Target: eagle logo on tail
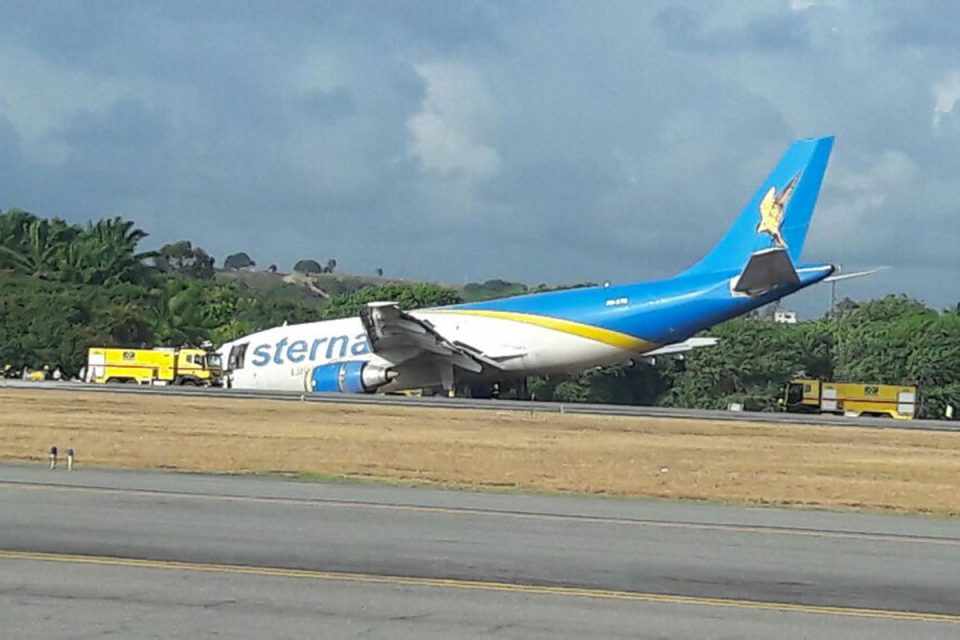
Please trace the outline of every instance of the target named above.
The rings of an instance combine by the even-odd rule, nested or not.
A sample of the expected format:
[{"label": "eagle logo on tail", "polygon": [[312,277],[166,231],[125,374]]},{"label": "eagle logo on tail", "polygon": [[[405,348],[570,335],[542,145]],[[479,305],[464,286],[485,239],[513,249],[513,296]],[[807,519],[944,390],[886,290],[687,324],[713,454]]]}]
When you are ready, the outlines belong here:
[{"label": "eagle logo on tail", "polygon": [[765,233],[770,236],[777,247],[786,248],[786,243],[781,233],[781,229],[785,216],[785,212],[796,186],[800,174],[792,178],[784,188],[778,193],[775,187],[771,187],[764,196],[759,205],[761,219],[756,229],[757,233]]}]

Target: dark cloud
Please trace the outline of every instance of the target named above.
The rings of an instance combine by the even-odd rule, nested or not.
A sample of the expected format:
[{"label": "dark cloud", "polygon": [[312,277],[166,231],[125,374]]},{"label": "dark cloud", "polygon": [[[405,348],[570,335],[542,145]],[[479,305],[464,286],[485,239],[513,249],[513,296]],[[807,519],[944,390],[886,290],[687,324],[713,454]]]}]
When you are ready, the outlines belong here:
[{"label": "dark cloud", "polygon": [[792,138],[833,132],[839,139],[806,251],[809,258],[895,267],[861,291],[905,290],[944,306],[960,295],[943,284],[960,278],[954,182],[960,168],[960,65],[954,33],[960,12],[952,2],[929,6],[795,1],[757,3],[393,2],[87,2],[63,0],[54,11],[38,3],[8,2],[0,11],[0,179],[5,207],[18,206],[79,221],[110,213],[135,218],[158,243],[187,237],[219,256],[245,249],[261,263],[288,266],[301,257],[336,257],[344,269],[456,281],[497,277],[550,282],[661,277],[691,264],[721,235]]}]

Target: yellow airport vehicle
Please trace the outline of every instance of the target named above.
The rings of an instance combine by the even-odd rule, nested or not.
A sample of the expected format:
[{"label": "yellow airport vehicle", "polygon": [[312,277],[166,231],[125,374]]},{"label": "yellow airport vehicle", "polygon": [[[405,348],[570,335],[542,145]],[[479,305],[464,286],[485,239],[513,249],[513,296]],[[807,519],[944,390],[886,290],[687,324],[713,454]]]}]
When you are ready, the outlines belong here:
[{"label": "yellow airport vehicle", "polygon": [[201,386],[219,386],[222,372],[219,355],[197,348],[174,348],[136,349],[95,347],[89,349],[84,381],[98,384],[121,383],[190,385]]},{"label": "yellow airport vehicle", "polygon": [[798,379],[788,382],[782,403],[785,411],[794,412],[831,413],[850,416],[873,415],[889,416],[896,419],[914,419],[919,408],[918,389],[914,386],[849,383],[834,383],[811,379]]}]

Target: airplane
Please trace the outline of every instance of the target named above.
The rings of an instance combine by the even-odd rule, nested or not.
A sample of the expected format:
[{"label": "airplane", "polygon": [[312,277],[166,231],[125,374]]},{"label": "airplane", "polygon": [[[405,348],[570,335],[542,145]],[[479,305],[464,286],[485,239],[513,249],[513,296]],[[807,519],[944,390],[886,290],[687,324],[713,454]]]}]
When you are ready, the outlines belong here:
[{"label": "airplane", "polygon": [[702,259],[672,278],[651,282],[561,290],[407,312],[391,301],[369,303],[355,318],[290,325],[263,330],[225,344],[218,350],[231,388],[317,392],[368,393],[430,388],[447,390],[554,373],[568,373],[714,345],[717,339],[696,335],[706,329],[829,278],[836,269],[835,265],[799,261],[834,140],[832,136],[794,141],[722,238]]}]

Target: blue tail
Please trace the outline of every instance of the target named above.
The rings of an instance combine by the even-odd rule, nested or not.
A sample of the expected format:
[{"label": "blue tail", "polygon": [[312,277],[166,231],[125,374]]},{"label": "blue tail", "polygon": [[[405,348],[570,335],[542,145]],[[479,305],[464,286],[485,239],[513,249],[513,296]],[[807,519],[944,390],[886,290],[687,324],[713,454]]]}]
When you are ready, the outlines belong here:
[{"label": "blue tail", "polygon": [[754,253],[770,249],[785,249],[794,265],[799,260],[833,143],[833,137],[797,140],[793,143],[741,213],[723,239],[701,260],[684,273],[689,274],[735,271],[743,270]]}]

